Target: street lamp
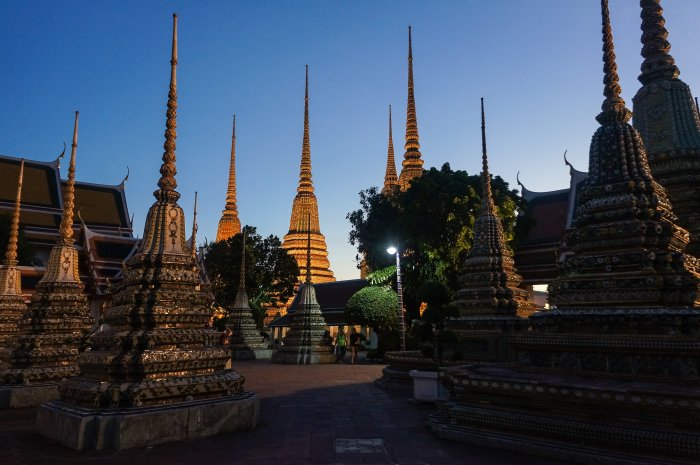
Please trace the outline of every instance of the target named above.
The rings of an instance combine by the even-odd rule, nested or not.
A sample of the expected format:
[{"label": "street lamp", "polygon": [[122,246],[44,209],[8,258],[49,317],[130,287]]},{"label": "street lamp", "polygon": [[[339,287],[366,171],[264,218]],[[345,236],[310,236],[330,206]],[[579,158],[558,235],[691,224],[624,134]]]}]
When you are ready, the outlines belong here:
[{"label": "street lamp", "polygon": [[405,322],[403,308],[403,300],[401,279],[400,256],[398,249],[393,246],[387,247],[387,253],[396,255],[397,281],[398,307],[398,312],[400,324],[400,335],[401,351],[406,351],[405,332]]}]

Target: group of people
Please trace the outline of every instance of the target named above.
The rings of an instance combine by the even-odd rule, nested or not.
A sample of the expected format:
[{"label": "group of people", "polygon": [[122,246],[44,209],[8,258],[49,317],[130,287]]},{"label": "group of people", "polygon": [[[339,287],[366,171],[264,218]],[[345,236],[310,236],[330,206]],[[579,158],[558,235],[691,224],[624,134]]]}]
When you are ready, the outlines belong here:
[{"label": "group of people", "polygon": [[361,340],[366,339],[365,336],[357,332],[356,328],[352,327],[349,337],[346,337],[345,330],[341,327],[339,330],[336,341],[335,351],[337,360],[337,363],[343,363],[346,356],[348,345],[351,350],[351,364],[354,364],[357,359],[357,353]]}]

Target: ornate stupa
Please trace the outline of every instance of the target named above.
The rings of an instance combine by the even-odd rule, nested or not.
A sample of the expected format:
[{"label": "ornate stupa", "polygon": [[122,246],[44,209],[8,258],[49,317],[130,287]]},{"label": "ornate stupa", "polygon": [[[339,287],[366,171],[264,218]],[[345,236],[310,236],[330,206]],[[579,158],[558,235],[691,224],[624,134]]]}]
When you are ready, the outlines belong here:
[{"label": "ornate stupa", "polygon": [[453,304],[459,309],[459,317],[449,321],[447,326],[459,333],[461,341],[470,347],[471,356],[477,356],[476,341],[480,341],[485,350],[479,355],[489,358],[504,356],[498,348],[502,346],[499,341],[506,330],[524,330],[527,326],[527,320],[520,317],[527,317],[536,310],[534,303],[529,300],[527,291],[518,287],[523,280],[515,270],[513,256],[506,244],[501,220],[497,214],[493,199],[491,185],[491,177],[489,172],[486,140],[484,106],[482,97],[481,104],[482,168],[481,178],[482,190],[480,211],[473,228],[474,238],[463,267],[464,272],[460,279],[461,288],[455,294]]},{"label": "ornate stupa", "polygon": [[[11,407],[36,405],[56,397],[58,393],[56,385],[61,379],[79,374],[79,369],[76,360],[85,343],[84,339],[92,325],[88,302],[78,271],[79,262],[73,234],[75,172],[78,132],[78,113],[76,111],[71,155],[64,195],[63,211],[58,240],[50,253],[45,273],[36,288],[27,311],[19,321],[20,334],[7,340],[6,360],[12,366],[0,373],[2,383],[23,385],[14,390],[15,402]],[[25,395],[26,399],[20,400]]]},{"label": "ornate stupa", "polygon": [[[325,237],[321,233],[320,229],[317,199],[315,195],[312,180],[310,143],[309,136],[309,109],[308,86],[308,65],[306,65],[306,74],[304,124],[300,177],[296,195],[293,201],[289,232],[283,238],[282,247],[288,251],[296,260],[300,270],[310,265],[311,273],[314,282],[319,283],[336,281],[330,267]],[[306,245],[307,219],[310,215],[311,247],[311,254],[307,254]],[[307,264],[308,256],[311,261]]]},{"label": "ornate stupa", "polygon": [[386,195],[396,191],[399,187],[399,183],[396,169],[392,131],[392,124],[391,105],[389,105],[389,124],[388,147],[386,168],[383,187],[381,192]]},{"label": "ornate stupa", "polygon": [[[682,252],[689,240],[688,232],[679,226],[665,190],[652,176],[644,144],[640,135],[629,123],[632,115],[622,99],[608,13],[605,4],[603,37],[604,47],[604,100],[601,113],[596,117],[601,126],[594,135],[591,143],[588,175],[578,196],[573,222],[574,229],[566,235],[566,243],[575,252],[564,261],[559,280],[550,285],[550,300],[560,308],[606,307],[696,306],[699,302],[697,266],[698,260]],[[689,109],[692,109],[692,99],[688,93]]]},{"label": "ornate stupa", "polygon": [[[78,361],[82,376],[71,378],[60,385],[60,400],[43,405],[38,414],[37,428],[41,434],[76,449],[120,449],[206,436],[222,432],[255,427],[259,400],[244,389],[244,377],[225,367],[230,359],[229,349],[218,344],[218,331],[208,327],[210,297],[200,287],[200,275],[194,250],[185,237],[185,214],[177,202],[180,196],[176,189],[176,127],[177,105],[176,71],[177,61],[177,16],[174,14],[170,86],[168,97],[164,151],[155,202],[148,211],[141,247],[124,264],[124,279],[111,300],[111,306],[104,310],[102,329],[92,335],[89,349],[82,353]],[[100,424],[101,428],[85,428],[86,423]]]},{"label": "ornate stupa", "polygon": [[410,187],[411,180],[422,175],[423,167],[423,161],[421,157],[414,92],[413,64],[412,59],[412,49],[411,28],[409,25],[408,46],[408,86],[407,109],[405,148],[404,158],[399,179],[400,188],[404,191]]},{"label": "ornate stupa", "polygon": [[16,198],[8,242],[3,265],[0,269],[0,351],[4,348],[7,338],[18,334],[19,330],[18,322],[27,309],[21,286],[21,274],[17,267],[17,251],[19,230],[20,208],[24,168],[24,159],[20,163]]},{"label": "ornate stupa", "polygon": [[653,179],[641,137],[629,123],[631,112],[624,106],[617,74],[607,0],[601,0],[603,29],[604,101],[597,119],[600,126],[591,140],[588,177],[581,186],[573,221],[575,229],[567,234],[567,243],[573,250],[561,265],[560,280],[549,287],[556,308],[531,315],[531,330],[512,335],[507,342],[512,355],[506,362],[469,364],[440,370],[440,377],[450,394],[448,401],[438,403],[437,413],[430,418],[429,425],[439,436],[558,457],[577,463],[696,463],[700,452],[700,431],[697,412],[700,405],[700,354],[698,342],[700,328],[698,259],[682,252],[689,236],[686,231],[677,226],[664,189]]},{"label": "ornate stupa", "polygon": [[231,147],[229,175],[225,207],[218,225],[216,240],[219,241],[228,239],[241,232],[241,224],[238,217],[237,200],[236,179],[235,156],[236,134],[236,118],[233,114],[233,125]]},{"label": "ornate stupa", "polygon": [[[311,226],[309,226],[307,234],[307,255],[306,278],[299,290],[299,304],[296,311],[293,315],[290,327],[282,341],[282,345],[276,350],[271,359],[272,363],[291,364],[316,364],[335,363],[336,359],[330,339],[326,339],[327,327],[318,302],[316,298],[316,294],[312,281],[311,260],[312,240]],[[312,225],[312,220],[309,215],[307,219],[307,224]]]},{"label": "ornate stupa", "polygon": [[233,359],[257,359],[270,358],[272,353],[271,349],[269,349],[268,344],[264,342],[253,316],[245,286],[245,278],[246,274],[245,261],[245,255],[246,251],[245,242],[245,228],[242,233],[241,269],[240,274],[239,289],[236,295],[233,308],[229,310],[229,319],[231,323],[229,327],[232,331],[231,338],[231,346]]},{"label": "ornate stupa", "polygon": [[641,0],[642,55],[644,59],[639,78],[642,86],[633,99],[634,105],[634,125],[643,139],[652,173],[655,179],[666,188],[674,212],[678,217],[680,225],[687,229],[690,234],[690,241],[686,251],[700,258],[700,120],[689,86],[678,78],[680,72],[673,57],[669,53],[671,46],[667,40],[668,36],[660,0]]}]

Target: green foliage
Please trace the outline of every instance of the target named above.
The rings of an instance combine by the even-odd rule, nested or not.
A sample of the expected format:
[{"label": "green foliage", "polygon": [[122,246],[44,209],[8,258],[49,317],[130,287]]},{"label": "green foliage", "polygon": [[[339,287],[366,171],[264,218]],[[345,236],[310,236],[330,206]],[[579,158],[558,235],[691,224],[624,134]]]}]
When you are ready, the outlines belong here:
[{"label": "green foliage", "polygon": [[[481,175],[470,175],[460,170],[454,171],[446,163],[439,170],[435,168],[425,171],[421,177],[413,180],[408,190],[387,196],[383,195],[374,187],[360,192],[360,208],[346,215],[352,228],[348,239],[364,257],[370,270],[379,270],[392,263],[393,257],[385,252],[388,245],[397,246],[402,253],[402,280],[404,284],[404,298],[416,308],[420,301],[418,290],[423,283],[430,281],[441,282],[456,291],[462,264],[473,240],[473,225],[480,209]],[[505,236],[509,242],[513,239],[516,220],[516,212],[522,200],[501,177],[492,177],[492,188],[494,201],[503,223]]]},{"label": "green foliage", "polygon": [[396,327],[398,318],[398,295],[392,289],[382,286],[368,286],[355,293],[348,301],[346,307],[346,316],[349,323],[369,326],[373,328],[377,331],[385,331]]},{"label": "green foliage", "polygon": [[386,285],[395,278],[396,272],[396,265],[390,265],[390,266],[368,273],[366,279],[371,286],[375,286]]},{"label": "green foliage", "polygon": [[[246,268],[245,285],[254,317],[260,326],[264,315],[263,305],[286,302],[294,293],[299,271],[296,261],[282,248],[279,238],[273,235],[263,238],[257,234],[255,228],[246,226]],[[233,306],[239,288],[242,241],[242,233],[226,240],[207,244],[205,252],[205,267],[212,284],[212,289],[217,304],[225,309]]]},{"label": "green foliage", "polygon": [[[12,221],[11,215],[7,214],[0,214],[0,261],[4,260],[4,257],[6,252],[9,239]],[[20,265],[30,265],[31,263],[33,252],[32,248],[28,243],[20,226],[18,237],[18,261]]]}]

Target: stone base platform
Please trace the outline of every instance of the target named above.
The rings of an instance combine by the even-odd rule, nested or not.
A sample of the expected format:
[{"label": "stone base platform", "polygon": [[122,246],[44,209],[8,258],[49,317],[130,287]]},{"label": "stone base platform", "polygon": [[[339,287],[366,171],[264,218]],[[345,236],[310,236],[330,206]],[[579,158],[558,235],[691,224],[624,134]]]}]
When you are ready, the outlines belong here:
[{"label": "stone base platform", "polygon": [[434,359],[423,356],[420,351],[394,351],[385,353],[385,361],[389,365],[382,369],[382,376],[374,382],[375,384],[382,389],[394,390],[408,393],[413,391],[413,380],[408,373],[412,370],[433,371],[437,371],[437,365]]},{"label": "stone base platform", "polygon": [[528,453],[570,460],[574,463],[605,464],[696,464],[700,451],[700,393],[694,385],[612,379],[600,376],[577,376],[569,374],[532,373],[501,364],[472,364],[459,367],[440,368],[440,377],[450,392],[450,400],[437,403],[437,412],[429,418],[429,426],[439,437],[480,444],[487,443]]},{"label": "stone base platform", "polygon": [[235,348],[232,352],[232,359],[237,360],[269,359],[272,357],[273,351],[272,349],[245,349]]},{"label": "stone base platform", "polygon": [[41,435],[74,449],[115,450],[149,446],[162,443],[196,439],[227,432],[253,429],[258,423],[260,398],[250,392],[240,395],[208,400],[195,401],[163,406],[114,410],[81,408],[59,401],[55,401],[42,405],[38,410],[36,428]]},{"label": "stone base platform", "polygon": [[35,407],[47,402],[53,401],[59,397],[58,383],[45,383],[47,384],[29,385],[0,385],[0,409]]},{"label": "stone base platform", "polygon": [[271,361],[272,363],[285,364],[333,364],[337,362],[337,356],[333,353],[306,353],[284,352],[278,351],[272,354]]}]

